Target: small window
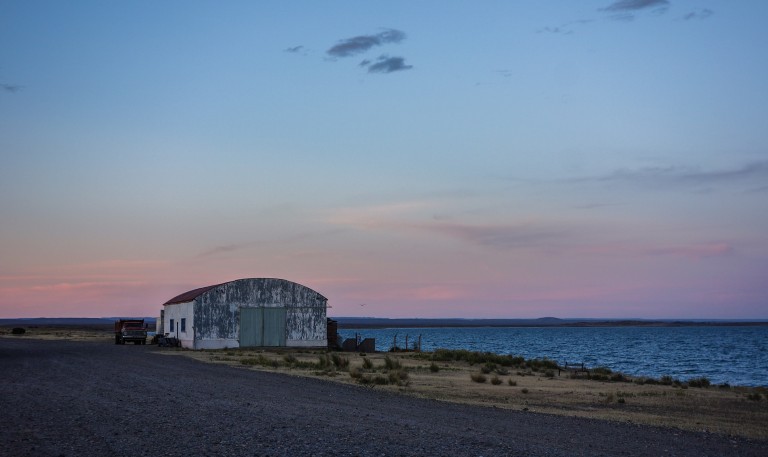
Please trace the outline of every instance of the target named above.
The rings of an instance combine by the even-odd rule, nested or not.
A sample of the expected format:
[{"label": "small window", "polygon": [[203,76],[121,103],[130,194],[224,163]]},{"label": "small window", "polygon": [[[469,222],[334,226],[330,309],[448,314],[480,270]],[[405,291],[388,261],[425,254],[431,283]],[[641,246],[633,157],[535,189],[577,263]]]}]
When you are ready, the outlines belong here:
[{"label": "small window", "polygon": [[169,333],[173,333],[174,331],[174,319],[170,319],[169,322]]},{"label": "small window", "polygon": [[181,318],[181,332],[186,332],[186,320],[185,318]]}]

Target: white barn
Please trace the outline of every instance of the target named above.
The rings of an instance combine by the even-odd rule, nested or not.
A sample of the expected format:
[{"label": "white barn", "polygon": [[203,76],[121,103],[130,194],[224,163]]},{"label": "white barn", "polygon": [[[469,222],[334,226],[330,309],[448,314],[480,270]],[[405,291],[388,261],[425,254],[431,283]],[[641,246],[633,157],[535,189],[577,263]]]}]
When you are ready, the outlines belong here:
[{"label": "white barn", "polygon": [[164,303],[162,333],[177,338],[183,347],[191,349],[210,349],[244,347],[325,347],[327,343],[327,324],[326,320],[327,298],[307,287],[284,279],[266,278],[252,278],[237,280],[192,290],[181,294]]}]

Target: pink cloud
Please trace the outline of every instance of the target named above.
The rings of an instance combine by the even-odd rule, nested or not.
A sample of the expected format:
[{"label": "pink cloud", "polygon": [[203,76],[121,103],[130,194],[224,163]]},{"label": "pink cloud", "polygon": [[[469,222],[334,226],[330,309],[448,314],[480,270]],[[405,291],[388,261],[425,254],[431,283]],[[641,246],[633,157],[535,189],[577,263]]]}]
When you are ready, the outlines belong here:
[{"label": "pink cloud", "polygon": [[650,246],[640,243],[625,243],[599,244],[576,246],[570,249],[573,254],[580,255],[594,255],[631,258],[648,257],[679,257],[697,260],[714,257],[721,257],[733,254],[734,248],[729,243],[714,242],[712,243],[688,244],[689,245],[676,244],[657,246]]},{"label": "pink cloud", "polygon": [[686,245],[670,246],[666,247],[652,248],[646,250],[646,254],[656,256],[654,255],[685,257],[696,260],[712,257],[726,256],[731,254],[735,251],[731,245],[724,243],[708,243],[710,244]]}]

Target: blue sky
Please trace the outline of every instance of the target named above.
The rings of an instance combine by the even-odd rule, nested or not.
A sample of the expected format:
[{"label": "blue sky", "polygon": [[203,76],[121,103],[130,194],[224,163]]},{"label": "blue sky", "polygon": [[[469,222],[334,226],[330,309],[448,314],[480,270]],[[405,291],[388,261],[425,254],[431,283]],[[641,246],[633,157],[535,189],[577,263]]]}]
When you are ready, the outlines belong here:
[{"label": "blue sky", "polygon": [[532,317],[765,318],[768,293],[768,150],[768,63],[765,1],[606,0],[521,2],[105,2],[3,1],[0,9],[0,316],[156,315],[161,303],[185,290],[244,277],[280,277],[304,284],[328,296],[332,314],[395,317]]}]

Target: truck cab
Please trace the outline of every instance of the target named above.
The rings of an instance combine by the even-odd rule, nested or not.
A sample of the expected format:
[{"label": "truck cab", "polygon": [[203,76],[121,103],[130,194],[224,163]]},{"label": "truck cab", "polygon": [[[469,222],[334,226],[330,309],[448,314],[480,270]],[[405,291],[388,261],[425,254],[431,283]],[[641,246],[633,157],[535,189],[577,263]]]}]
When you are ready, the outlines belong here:
[{"label": "truck cab", "polygon": [[124,344],[127,342],[132,342],[135,344],[146,344],[147,332],[146,326],[143,319],[121,319],[115,322],[115,344]]}]

